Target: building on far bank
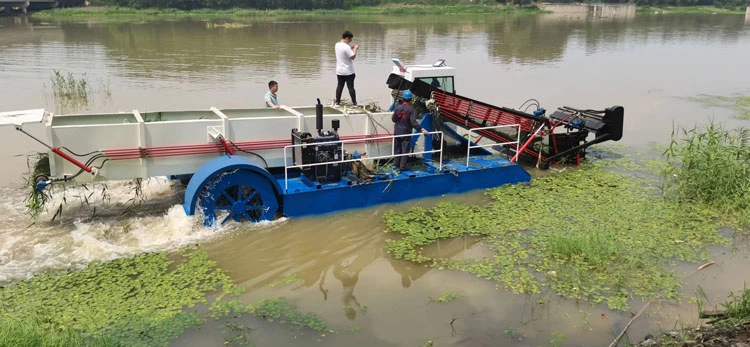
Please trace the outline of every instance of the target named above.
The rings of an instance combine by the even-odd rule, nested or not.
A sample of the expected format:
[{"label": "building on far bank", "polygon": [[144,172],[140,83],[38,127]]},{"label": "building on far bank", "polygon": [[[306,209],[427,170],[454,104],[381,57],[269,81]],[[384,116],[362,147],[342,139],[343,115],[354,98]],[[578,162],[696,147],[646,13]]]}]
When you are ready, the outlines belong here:
[{"label": "building on far bank", "polygon": [[636,4],[617,4],[595,3],[574,3],[570,4],[546,3],[539,3],[537,6],[542,10],[552,12],[556,14],[576,15],[581,16],[597,18],[631,18],[635,16],[636,10]]}]

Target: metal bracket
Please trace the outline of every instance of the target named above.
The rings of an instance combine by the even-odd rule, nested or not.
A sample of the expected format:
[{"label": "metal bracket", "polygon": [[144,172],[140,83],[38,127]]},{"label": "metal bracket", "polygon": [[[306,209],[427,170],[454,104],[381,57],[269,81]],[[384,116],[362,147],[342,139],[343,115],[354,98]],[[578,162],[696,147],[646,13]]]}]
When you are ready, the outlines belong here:
[{"label": "metal bracket", "polygon": [[207,128],[207,132],[209,137],[209,141],[212,139],[218,140],[220,141],[223,137],[224,139],[223,131],[224,130],[219,127],[213,126],[208,126]]}]

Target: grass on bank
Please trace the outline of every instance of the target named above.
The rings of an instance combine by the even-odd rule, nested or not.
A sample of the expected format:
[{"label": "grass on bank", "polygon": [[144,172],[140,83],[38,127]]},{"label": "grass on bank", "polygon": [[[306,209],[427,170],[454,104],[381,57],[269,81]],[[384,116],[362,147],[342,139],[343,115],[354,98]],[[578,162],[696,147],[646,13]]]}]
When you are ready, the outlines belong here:
[{"label": "grass on bank", "polygon": [[750,289],[745,288],[738,294],[731,292],[727,300],[721,304],[724,310],[718,310],[719,314],[705,318],[705,324],[701,323],[696,326],[683,327],[676,335],[674,331],[663,334],[651,340],[649,345],[659,347],[703,346],[710,347],[741,346],[750,339]]},{"label": "grass on bank", "polygon": [[[387,231],[402,235],[387,241],[386,250],[395,257],[434,267],[464,271],[486,279],[499,282],[515,293],[538,293],[545,287],[566,298],[596,303],[606,303],[611,309],[626,310],[631,298],[677,299],[682,276],[674,271],[677,262],[698,262],[708,259],[708,245],[725,245],[730,241],[719,234],[721,225],[731,225],[746,231],[750,224],[746,202],[750,175],[741,176],[750,166],[747,149],[738,157],[733,156],[738,135],[726,134],[727,139],[711,146],[691,147],[690,143],[700,142],[707,138],[723,138],[722,129],[686,131],[685,138],[676,139],[664,173],[685,181],[672,182],[665,198],[658,175],[626,159],[610,162],[601,161],[587,164],[579,169],[566,169],[534,180],[531,184],[500,187],[487,191],[494,201],[490,206],[471,206],[449,203],[432,208],[415,208],[405,212],[392,211],[385,214]],[[441,240],[467,236],[480,236],[493,255],[482,258],[456,259],[431,256],[428,247],[439,244]],[[727,196],[721,208],[716,208],[716,199],[687,199],[690,194],[683,189],[701,189],[700,184]],[[710,163],[718,169],[692,178],[694,159],[700,161],[703,156],[713,156]],[[714,188],[716,179],[727,185]],[[674,189],[685,192],[675,196]],[[732,183],[730,177],[741,181]]]},{"label": "grass on bank", "polygon": [[745,13],[745,7],[737,8],[722,8],[711,6],[667,6],[663,7],[647,6],[638,6],[636,11],[640,13],[661,14],[741,14]]},{"label": "grass on bank", "polygon": [[116,19],[145,18],[218,18],[232,17],[260,19],[266,18],[328,16],[338,16],[344,13],[348,14],[369,15],[449,15],[472,14],[531,14],[542,13],[535,7],[524,7],[497,5],[448,5],[440,6],[406,5],[402,6],[388,5],[382,5],[375,7],[356,7],[346,10],[290,10],[278,9],[274,10],[240,9],[219,10],[203,9],[188,11],[173,9],[140,9],[120,7],[89,7],[65,8],[46,10],[33,13],[32,17],[42,19],[69,19],[98,18],[112,20]]}]

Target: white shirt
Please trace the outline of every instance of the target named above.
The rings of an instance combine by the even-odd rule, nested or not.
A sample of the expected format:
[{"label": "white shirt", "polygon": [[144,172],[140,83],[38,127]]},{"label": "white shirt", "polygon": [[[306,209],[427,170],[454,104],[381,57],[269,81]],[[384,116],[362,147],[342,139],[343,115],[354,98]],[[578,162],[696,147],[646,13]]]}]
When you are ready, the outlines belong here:
[{"label": "white shirt", "polygon": [[354,54],[352,48],[347,44],[343,42],[338,42],[335,46],[335,51],[337,63],[336,66],[336,74],[339,75],[346,76],[354,74],[354,70],[353,61],[351,58]]}]

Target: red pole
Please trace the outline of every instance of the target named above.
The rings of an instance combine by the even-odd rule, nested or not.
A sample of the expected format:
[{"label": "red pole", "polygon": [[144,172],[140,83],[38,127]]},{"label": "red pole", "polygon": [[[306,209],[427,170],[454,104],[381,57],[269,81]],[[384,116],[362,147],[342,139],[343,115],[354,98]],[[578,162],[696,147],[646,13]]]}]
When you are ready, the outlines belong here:
[{"label": "red pole", "polygon": [[220,140],[225,149],[228,154],[233,155],[234,155],[234,153],[230,147],[228,145],[227,141],[222,137],[221,136]]},{"label": "red pole", "polygon": [[60,156],[66,160],[77,166],[87,172],[90,173],[92,172],[92,169],[74,158],[63,152],[57,147],[53,148],[52,147],[52,152]]},{"label": "red pole", "polygon": [[[525,150],[528,145],[536,138],[537,134],[541,131],[544,126],[544,124],[542,124],[537,130],[526,142],[510,161],[512,162],[516,162],[521,153]],[[541,149],[540,152],[538,153],[541,153]]]}]

